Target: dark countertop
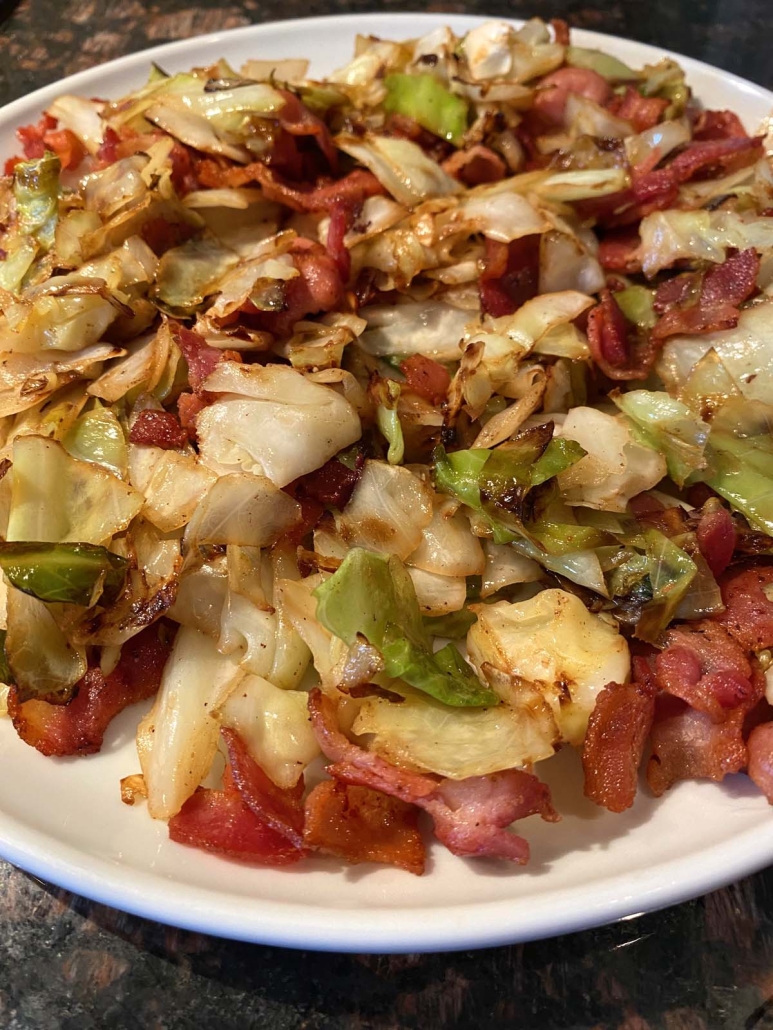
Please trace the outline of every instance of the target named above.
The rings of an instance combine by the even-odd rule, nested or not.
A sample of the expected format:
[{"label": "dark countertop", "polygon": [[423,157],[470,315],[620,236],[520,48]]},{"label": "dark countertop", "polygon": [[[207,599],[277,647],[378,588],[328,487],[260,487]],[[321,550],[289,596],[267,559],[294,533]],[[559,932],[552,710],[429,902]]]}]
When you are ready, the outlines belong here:
[{"label": "dark countertop", "polygon": [[[431,1030],[442,1028],[489,1030],[773,1030],[773,871],[765,872],[694,902],[598,930],[548,941],[478,952],[420,956],[322,955],[234,943],[160,926],[75,897],[0,863],[0,1022],[3,1030],[168,1030],[191,1027],[216,1030]],[[404,0],[233,0],[229,2],[172,0],[26,0],[3,22],[10,4],[0,0],[0,104],[50,81],[136,49],[177,38],[279,18],[347,11],[419,8],[436,11],[567,17],[574,25],[627,36],[686,53],[773,87],[769,32],[773,25],[772,0],[620,0],[613,5],[592,6],[580,0],[537,0],[511,4],[498,0],[419,4]]]}]

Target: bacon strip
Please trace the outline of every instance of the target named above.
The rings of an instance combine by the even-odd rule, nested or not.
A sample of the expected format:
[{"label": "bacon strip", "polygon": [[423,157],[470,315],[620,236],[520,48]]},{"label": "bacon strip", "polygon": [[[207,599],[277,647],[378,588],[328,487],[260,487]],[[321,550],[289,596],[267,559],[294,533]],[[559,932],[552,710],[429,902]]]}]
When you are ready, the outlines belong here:
[{"label": "bacon strip", "polygon": [[203,383],[219,362],[224,359],[225,352],[209,346],[201,335],[178,322],[170,320],[169,325],[173,339],[182,352],[188,366],[188,375],[189,381],[194,391],[198,392]]},{"label": "bacon strip", "polygon": [[652,751],[646,773],[648,784],[655,795],[660,796],[676,782],[686,779],[709,779],[720,782],[727,774],[739,772],[747,765],[747,750],[742,734],[745,711],[741,708],[733,709],[724,722],[716,723],[707,715],[688,706],[683,700],[665,695],[656,701],[656,713],[651,735]]},{"label": "bacon strip", "polygon": [[279,113],[279,123],[285,131],[296,137],[312,136],[324,155],[331,170],[335,172],[338,166],[338,154],[327,126],[318,116],[314,115],[298,97],[287,89],[277,90],[285,98],[285,103]]},{"label": "bacon strip", "polygon": [[304,842],[307,848],[339,856],[352,863],[371,862],[394,865],[420,876],[424,871],[426,858],[424,842],[418,828],[418,811],[415,806],[366,787],[325,780],[314,789],[306,800],[305,811]]},{"label": "bacon strip", "polygon": [[20,702],[17,686],[10,687],[8,698],[8,711],[15,729],[25,742],[47,756],[87,755],[100,751],[107,727],[114,717],[128,706],[152,696],[157,692],[171,645],[170,640],[161,638],[158,625],[145,629],[123,646],[119,663],[106,678],[97,667],[90,668],[77,686],[73,699],[67,705],[57,705],[36,699]]},{"label": "bacon strip", "polygon": [[187,441],[187,435],[179,420],[172,412],[147,409],[139,412],[132,425],[129,435],[130,442],[138,444],[151,445],[165,449],[176,449],[184,446]]},{"label": "bacon strip", "polygon": [[733,112],[725,110],[705,110],[698,113],[693,125],[692,131],[693,139],[698,141],[748,137],[748,134],[738,116]]},{"label": "bacon strip", "polygon": [[669,629],[665,635],[665,648],[655,660],[658,685],[668,693],[680,698],[696,710],[704,713],[715,722],[723,722],[728,718],[731,711],[740,707],[748,711],[762,696],[761,684],[758,677],[753,676],[753,671],[744,651],[719,623],[710,618],[693,623],[685,623]]},{"label": "bacon strip", "polygon": [[625,229],[610,233],[602,239],[599,246],[598,259],[605,271],[620,272],[627,274],[638,274],[643,270],[639,253],[641,242],[638,232],[634,229]]},{"label": "bacon strip", "polygon": [[588,68],[563,67],[546,76],[540,81],[534,102],[534,110],[547,125],[556,127],[564,124],[566,107],[570,94],[582,96],[600,105],[606,104],[611,94],[611,89],[607,81],[598,73]]},{"label": "bacon strip", "polygon": [[405,377],[405,388],[437,406],[446,399],[451,380],[447,369],[441,364],[423,355],[416,354],[409,357],[400,363],[400,369]]},{"label": "bacon strip", "polygon": [[760,265],[760,258],[753,247],[730,256],[723,264],[712,266],[706,273],[691,273],[677,276],[661,284],[656,291],[654,303],[655,311],[661,316],[651,332],[659,340],[678,334],[700,334],[736,327],[740,313],[737,307],[757,291],[756,281]]},{"label": "bacon strip", "polygon": [[221,733],[227,749],[230,763],[230,773],[235,787],[244,802],[258,819],[287,840],[295,847],[300,849],[303,844],[303,807],[304,779],[300,777],[295,787],[288,789],[282,789],[274,783],[252,757],[242,739],[232,729],[222,728]]},{"label": "bacon strip", "polygon": [[237,792],[199,789],[168,822],[169,838],[178,843],[221,854],[242,861],[264,865],[281,866],[292,864],[302,858],[302,852],[281,835],[257,818]]},{"label": "bacon strip", "polygon": [[490,148],[480,144],[476,144],[468,149],[456,151],[443,162],[442,166],[444,170],[468,186],[474,186],[485,183],[499,181],[504,178],[507,173],[507,168],[502,158]]},{"label": "bacon strip", "polygon": [[309,240],[297,240],[292,250],[293,260],[300,275],[286,282],[284,286],[284,310],[275,312],[258,312],[248,300],[245,308],[253,325],[279,338],[287,336],[295,324],[307,315],[335,310],[343,303],[344,287],[337,263],[322,246]]},{"label": "bacon strip", "polygon": [[655,684],[647,669],[645,661],[641,660],[636,681],[626,684],[609,683],[599,694],[590,717],[582,754],[585,796],[607,810],[620,813],[632,806],[637,790],[639,769],[655,712]]},{"label": "bacon strip", "polygon": [[737,533],[732,517],[726,508],[720,506],[701,513],[696,532],[698,546],[712,573],[716,577],[721,575],[731,562],[737,541]]},{"label": "bacon strip", "polygon": [[720,582],[723,600],[726,607],[724,612],[714,617],[742,647],[748,650],[758,651],[773,646],[773,601],[768,598],[766,590],[773,588],[773,566],[759,566],[726,574]]},{"label": "bacon strip", "polygon": [[479,281],[480,300],[483,312],[498,317],[513,313],[528,300],[538,293],[540,236],[535,233],[507,244],[485,238],[484,268]]},{"label": "bacon strip", "polygon": [[661,119],[670,102],[666,99],[655,97],[645,97],[634,87],[628,86],[623,94],[614,96],[607,106],[611,113],[620,118],[629,122],[633,126],[635,133],[640,133],[655,126]]},{"label": "bacon strip", "polygon": [[333,777],[346,783],[369,787],[422,808],[433,817],[435,836],[454,853],[461,856],[487,856],[505,858],[524,865],[529,857],[528,842],[504,829],[518,819],[537,813],[550,822],[559,819],[551,804],[549,789],[532,775],[518,769],[456,781],[399,769],[378,756],[351,743],[337,727],[335,705],[318,688],[309,693],[309,706],[313,728],[322,750],[333,763],[327,770]]},{"label": "bacon strip", "polygon": [[350,499],[362,471],[358,468],[352,469],[334,457],[318,469],[301,477],[285,488],[296,499],[312,499],[324,505],[328,505],[342,510]]}]

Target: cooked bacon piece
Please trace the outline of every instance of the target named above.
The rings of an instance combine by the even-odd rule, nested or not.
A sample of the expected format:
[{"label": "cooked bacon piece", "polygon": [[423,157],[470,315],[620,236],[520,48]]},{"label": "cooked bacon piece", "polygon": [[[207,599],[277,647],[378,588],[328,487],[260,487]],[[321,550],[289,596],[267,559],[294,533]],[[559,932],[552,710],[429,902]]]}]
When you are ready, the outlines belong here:
[{"label": "cooked bacon piece", "polygon": [[480,300],[483,312],[498,317],[513,313],[528,300],[538,293],[540,236],[533,234],[507,244],[486,238],[484,268],[479,281]]},{"label": "cooked bacon piece", "polygon": [[759,256],[753,247],[729,256],[723,264],[713,266],[705,273],[689,273],[677,276],[661,284],[656,291],[654,304],[656,312],[661,316],[651,332],[659,340],[678,334],[700,334],[736,327],[740,313],[737,307],[757,291],[756,281],[760,264]]},{"label": "cooked bacon piece", "polygon": [[745,136],[739,137],[705,140],[691,143],[673,159],[667,169],[676,182],[683,183],[693,179],[699,172],[709,175],[716,170],[726,174],[752,164],[762,156],[763,142],[761,137],[751,137]]},{"label": "cooked bacon piece", "polygon": [[630,123],[633,127],[635,132],[640,133],[655,126],[661,119],[670,102],[666,99],[655,97],[645,97],[634,87],[628,86],[623,94],[614,96],[607,105],[612,114]]},{"label": "cooked bacon piece", "polygon": [[654,716],[656,686],[647,664],[643,659],[635,659],[636,680],[626,684],[609,683],[598,695],[590,717],[582,752],[585,796],[610,811],[619,813],[631,807],[636,795],[639,769]]},{"label": "cooked bacon piece", "polygon": [[534,101],[534,109],[547,125],[556,127],[564,124],[566,104],[571,93],[591,100],[600,105],[606,104],[611,94],[611,89],[607,81],[598,73],[590,69],[584,68],[564,67],[544,77],[540,82]]},{"label": "cooked bacon piece", "polygon": [[446,368],[441,364],[423,355],[416,354],[409,357],[400,363],[400,369],[405,377],[405,387],[435,405],[441,404],[446,398],[450,383],[450,376]]},{"label": "cooked bacon piece", "polygon": [[59,157],[63,169],[77,168],[88,152],[76,135],[69,129],[50,131],[44,135],[44,145]]},{"label": "cooked bacon piece", "polygon": [[665,633],[665,648],[657,657],[655,663],[658,685],[666,692],[682,699],[693,708],[706,714],[715,722],[724,721],[732,710],[740,707],[748,711],[762,696],[762,685],[759,677],[755,676],[744,651],[719,623],[710,618],[673,627]]},{"label": "cooked bacon piece", "polygon": [[185,429],[189,439],[196,440],[196,419],[198,415],[207,405],[206,401],[198,395],[193,393],[185,392],[179,395],[177,403],[179,420],[184,429]]},{"label": "cooked bacon piece", "polygon": [[299,478],[285,489],[296,499],[308,498],[342,510],[348,502],[361,475],[360,468],[352,469],[334,457],[318,469]]},{"label": "cooked bacon piece", "polygon": [[657,356],[657,348],[648,335],[630,340],[633,327],[629,327],[621,310],[610,290],[605,289],[600,292],[600,301],[589,313],[587,323],[587,335],[593,361],[605,375],[614,380],[645,379]]},{"label": "cooked bacon piece", "polygon": [[418,810],[410,804],[370,788],[325,780],[313,789],[305,803],[304,843],[308,848],[341,857],[350,863],[370,862],[394,865],[417,875],[424,873],[426,856],[424,843],[418,828]]},{"label": "cooked bacon piece", "polygon": [[599,262],[606,271],[619,272],[627,274],[639,274],[642,270],[641,259],[639,255],[641,241],[637,229],[625,229],[607,234],[600,242],[598,256]]},{"label": "cooked bacon piece", "polygon": [[178,322],[170,320],[169,325],[174,340],[182,352],[188,366],[188,377],[191,386],[196,393],[221,359],[225,356],[223,351],[209,346],[201,335]]},{"label": "cooked bacon piece", "polygon": [[693,139],[699,141],[748,137],[748,134],[738,116],[733,112],[725,110],[705,110],[697,113],[692,130]]},{"label": "cooked bacon piece", "polygon": [[130,442],[138,444],[152,445],[165,449],[175,449],[184,446],[187,441],[187,434],[181,425],[179,420],[171,411],[143,410],[136,417],[132,425],[129,436]]},{"label": "cooked bacon piece", "polygon": [[24,741],[47,756],[86,755],[100,751],[106,729],[113,718],[129,705],[153,696],[158,689],[171,644],[159,635],[159,626],[147,628],[123,645],[119,664],[106,678],[97,666],[90,669],[76,687],[76,692],[70,703],[59,705],[36,699],[20,702],[18,687],[11,686],[8,697],[8,711],[17,732]]},{"label": "cooked bacon piece", "polygon": [[307,315],[334,310],[343,302],[344,288],[336,262],[322,246],[309,240],[298,240],[292,251],[294,263],[301,275],[286,282],[284,289],[285,310],[274,312],[257,312],[248,301],[246,309],[254,326],[279,338],[288,335],[295,324]]},{"label": "cooked bacon piece", "polygon": [[720,582],[723,600],[726,607],[724,612],[714,617],[742,647],[748,650],[759,651],[773,646],[773,600],[769,599],[767,591],[773,592],[773,566],[760,566],[753,568],[727,573]]},{"label": "cooked bacon piece", "polygon": [[660,796],[676,782],[686,779],[709,779],[720,782],[726,775],[741,771],[747,765],[747,750],[741,733],[745,714],[743,707],[732,710],[724,722],[716,723],[705,713],[697,711],[678,698],[663,695],[657,699],[655,719],[651,733],[652,753],[648,763],[646,773],[648,784],[655,795]]},{"label": "cooked bacon piece", "polygon": [[168,250],[180,245],[193,236],[196,230],[193,226],[185,222],[170,222],[162,217],[156,217],[145,222],[140,231],[140,235],[157,256],[161,256]]},{"label": "cooked bacon piece", "polygon": [[357,208],[367,197],[385,193],[384,188],[372,173],[363,169],[356,169],[340,179],[311,186],[300,186],[289,183],[261,162],[256,162],[243,166],[224,167],[212,160],[203,160],[198,167],[198,177],[202,185],[213,188],[229,187],[234,188],[253,183],[259,183],[266,199],[282,204],[296,211],[313,212],[328,210],[334,203],[344,203]]},{"label": "cooked bacon piece", "polygon": [[728,510],[722,506],[710,508],[701,514],[696,531],[696,535],[699,549],[713,575],[717,577],[723,573],[731,562],[737,541],[737,534],[734,522]]},{"label": "cooked bacon piece", "polygon": [[16,135],[22,145],[24,155],[27,160],[40,159],[44,154],[46,149],[45,138],[46,134],[56,129],[58,123],[57,119],[47,114],[43,114],[37,123],[19,127],[16,131]]},{"label": "cooked bacon piece", "polygon": [[554,40],[558,45],[566,46],[570,46],[570,28],[566,20],[555,18],[549,21],[554,34]]},{"label": "cooked bacon piece", "polygon": [[299,137],[312,136],[326,159],[331,171],[336,172],[338,165],[338,154],[328,129],[324,122],[310,111],[295,94],[285,89],[277,90],[285,98],[285,104],[279,112],[278,118],[282,129],[294,136]]},{"label": "cooked bacon piece", "polygon": [[168,822],[169,837],[175,842],[221,854],[246,862],[275,866],[291,865],[302,857],[302,852],[281,835],[257,818],[237,793],[230,790],[199,789]]},{"label": "cooked bacon piece", "polygon": [[295,787],[284,790],[275,784],[252,757],[242,739],[232,729],[222,728],[221,733],[227,749],[230,763],[230,773],[234,784],[242,799],[252,812],[265,824],[292,843],[297,849],[303,846],[303,805],[304,779],[300,777]]},{"label": "cooked bacon piece", "polygon": [[524,865],[529,857],[528,842],[505,830],[516,820],[537,813],[550,822],[558,818],[551,804],[549,789],[532,775],[516,769],[455,781],[409,771],[395,767],[376,754],[352,744],[337,727],[335,705],[318,688],[310,692],[309,707],[314,731],[322,750],[335,763],[328,767],[329,774],[342,782],[369,787],[423,808],[433,817],[435,835],[452,853],[463,856],[487,856],[505,858]]},{"label": "cooked bacon piece", "polygon": [[478,144],[466,150],[457,150],[441,164],[444,170],[468,186],[474,186],[485,183],[499,181],[504,178],[507,173],[507,168],[502,158],[488,147]]},{"label": "cooked bacon piece", "polygon": [[771,804],[773,804],[773,721],[754,727],[747,741],[748,757],[748,775],[759,788]]}]

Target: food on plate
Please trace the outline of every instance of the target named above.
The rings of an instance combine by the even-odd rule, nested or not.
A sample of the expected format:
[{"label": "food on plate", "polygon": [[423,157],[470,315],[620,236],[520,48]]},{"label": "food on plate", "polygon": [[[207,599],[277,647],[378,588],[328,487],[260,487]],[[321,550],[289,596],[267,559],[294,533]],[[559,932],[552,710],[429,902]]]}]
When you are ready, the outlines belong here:
[{"label": "food on plate", "polygon": [[97,753],[116,714],[143,700],[150,705],[137,722],[138,765],[120,783],[122,799],[167,822],[171,840],[254,864],[286,866],[315,854],[423,872],[427,830],[455,855],[527,862],[530,848],[513,824],[532,815],[559,820],[539,766],[563,746],[580,750],[585,796],[615,814],[633,805],[641,772],[657,797],[683,779],[747,774],[773,803],[773,658],[773,164],[773,144],[730,112],[703,109],[672,59],[634,70],[613,55],[576,46],[564,21],[486,22],[458,38],[446,27],[406,42],[359,37],[352,62],[322,80],[309,79],[305,60],[258,60],[170,74],[155,65],[146,84],[122,99],[59,96],[36,124],[22,127],[0,183],[0,676],[7,715],[20,739],[49,757]]}]

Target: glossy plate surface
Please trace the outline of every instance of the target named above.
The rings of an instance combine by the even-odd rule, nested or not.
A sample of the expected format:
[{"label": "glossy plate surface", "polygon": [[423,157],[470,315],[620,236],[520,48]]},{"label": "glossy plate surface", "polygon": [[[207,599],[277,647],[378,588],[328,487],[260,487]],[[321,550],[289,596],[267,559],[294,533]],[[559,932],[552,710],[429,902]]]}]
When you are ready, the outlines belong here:
[{"label": "glossy plate surface", "polygon": [[[131,809],[119,801],[118,779],[138,770],[133,734],[142,711],[137,708],[123,713],[110,728],[103,752],[87,759],[48,760],[19,740],[7,722],[0,723],[0,854],[31,873],[90,898],[136,914],[189,929],[256,942],[339,951],[427,951],[495,945],[574,931],[677,902],[723,885],[773,861],[773,813],[745,777],[730,777],[724,784],[684,783],[658,801],[641,793],[633,809],[620,817],[602,812],[581,798],[580,767],[575,755],[564,752],[538,768],[550,785],[564,821],[553,826],[533,817],[519,825],[532,846],[532,860],[527,869],[458,859],[439,847],[432,847],[427,875],[422,878],[376,866],[350,867],[319,859],[283,871],[245,867],[169,842],[165,824],[151,821],[142,803]],[[142,84],[152,59],[172,72],[210,63],[222,55],[236,66],[248,58],[311,57],[313,74],[324,74],[348,62],[357,32],[399,39],[419,36],[445,21],[462,33],[481,19],[443,15],[376,15],[325,18],[260,25],[161,46],[77,75],[32,94],[0,111],[0,155],[16,153],[15,127],[31,122],[61,92],[114,98]],[[773,93],[690,59],[679,58],[697,95],[708,106],[738,110],[751,131],[773,110]],[[578,30],[573,41],[609,50],[634,67],[660,60],[663,50]]]}]

